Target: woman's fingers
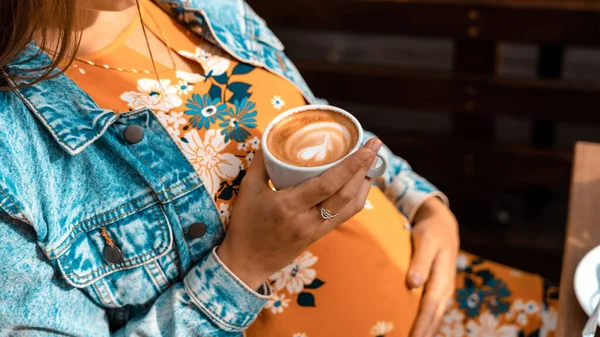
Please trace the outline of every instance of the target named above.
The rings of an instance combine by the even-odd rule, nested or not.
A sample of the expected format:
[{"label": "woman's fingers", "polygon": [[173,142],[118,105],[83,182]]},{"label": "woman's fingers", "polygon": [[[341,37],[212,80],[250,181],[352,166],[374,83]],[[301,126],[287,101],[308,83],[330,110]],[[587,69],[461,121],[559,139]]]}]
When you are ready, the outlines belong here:
[{"label": "woman's fingers", "polygon": [[424,296],[421,302],[418,315],[411,332],[411,337],[434,337],[438,331],[447,307],[448,301],[453,294],[455,281],[454,262],[449,260],[449,254],[441,254],[436,260],[429,280],[425,289]]},{"label": "woman's fingers", "polygon": [[[371,187],[371,179],[363,177],[357,191],[355,192],[353,200],[345,205],[338,213],[337,217],[331,221],[324,221],[318,229],[315,234],[317,238],[320,238],[343,223],[362,210],[364,206]],[[319,207],[317,205],[312,213],[320,217]]]},{"label": "woman's fingers", "polygon": [[305,211],[309,209],[335,194],[355,176],[359,171],[365,167],[370,167],[375,160],[377,152],[382,145],[381,140],[374,138],[367,141],[363,147],[337,165],[329,169],[319,176],[311,179],[299,185],[292,190],[295,199],[297,198],[301,206],[305,207]]},{"label": "woman's fingers", "polygon": [[263,152],[260,148],[255,154],[249,169],[247,173],[246,179],[243,179],[243,182],[246,182],[254,184],[259,184],[263,185],[268,188],[269,177],[267,173],[264,161]]},{"label": "woman's fingers", "polygon": [[407,277],[407,283],[410,288],[418,288],[424,285],[428,280],[434,260],[439,249],[439,245],[430,233],[431,232],[423,228],[415,228],[413,231],[413,241],[414,251]]},{"label": "woman's fingers", "polygon": [[320,205],[334,214],[339,213],[344,207],[355,199],[362,196],[357,194],[365,182],[367,172],[371,165],[365,165],[346,184],[330,197],[322,201]]},{"label": "woman's fingers", "polygon": [[297,199],[299,205],[307,210],[333,195],[351,180],[363,167],[371,164],[375,157],[375,153],[367,148],[362,148],[337,165],[324,172],[322,175],[311,179],[297,186],[291,191],[295,199]]}]

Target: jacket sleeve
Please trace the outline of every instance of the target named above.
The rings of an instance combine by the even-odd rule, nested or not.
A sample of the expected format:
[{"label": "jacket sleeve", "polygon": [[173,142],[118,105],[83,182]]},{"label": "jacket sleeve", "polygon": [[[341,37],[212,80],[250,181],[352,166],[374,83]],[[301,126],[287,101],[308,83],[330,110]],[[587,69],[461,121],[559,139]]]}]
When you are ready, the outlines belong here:
[{"label": "jacket sleeve", "polygon": [[142,314],[128,321],[125,326],[116,331],[110,332],[107,312],[79,290],[68,285],[53,267],[37,245],[35,232],[29,225],[5,215],[0,204],[0,312],[0,335],[21,336],[231,336],[241,336],[243,331],[256,317],[266,300],[266,296],[259,295],[245,286],[230,273],[213,252],[209,254],[189,272],[183,281],[174,284],[166,291]]},{"label": "jacket sleeve", "polygon": [[[449,203],[447,197],[428,181],[414,172],[409,164],[403,159],[395,155],[384,145],[389,155],[387,172],[384,175],[374,180],[374,184],[380,188],[385,194],[388,199],[396,206],[398,210],[406,216],[408,220],[412,223],[419,208],[425,201],[432,197],[439,197],[447,206]],[[365,140],[376,136],[369,132],[365,131]]]}]

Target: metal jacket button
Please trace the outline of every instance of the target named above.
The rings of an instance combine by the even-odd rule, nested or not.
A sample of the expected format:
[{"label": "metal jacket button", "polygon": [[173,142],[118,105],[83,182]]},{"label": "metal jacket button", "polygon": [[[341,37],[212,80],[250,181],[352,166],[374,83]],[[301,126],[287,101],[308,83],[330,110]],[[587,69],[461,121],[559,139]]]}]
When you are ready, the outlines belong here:
[{"label": "metal jacket button", "polygon": [[131,144],[136,144],[140,142],[143,139],[144,135],[144,131],[142,127],[138,125],[130,125],[125,129],[124,134],[125,139]]},{"label": "metal jacket button", "polygon": [[106,260],[111,263],[116,263],[120,262],[123,256],[121,251],[117,246],[111,245],[106,245],[103,250],[103,254]]},{"label": "metal jacket button", "polygon": [[191,237],[195,239],[201,238],[202,237],[206,234],[207,230],[207,226],[206,224],[201,222],[198,222],[191,225],[188,232]]}]

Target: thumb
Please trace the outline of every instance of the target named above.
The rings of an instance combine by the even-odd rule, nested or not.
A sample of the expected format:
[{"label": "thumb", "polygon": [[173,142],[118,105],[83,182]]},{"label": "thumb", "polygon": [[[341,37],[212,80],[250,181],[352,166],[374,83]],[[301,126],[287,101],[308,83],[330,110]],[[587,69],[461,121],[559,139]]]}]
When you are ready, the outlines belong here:
[{"label": "thumb", "polygon": [[414,253],[410,265],[409,271],[407,275],[407,283],[410,288],[418,288],[424,285],[428,280],[435,257],[437,253],[437,245],[428,238],[428,236],[417,232],[413,232],[413,239]]},{"label": "thumb", "polygon": [[253,183],[263,183],[268,187],[269,178],[267,173],[266,168],[264,161],[264,155],[262,149],[258,149],[255,153],[252,159],[252,161],[244,181],[249,181]]}]

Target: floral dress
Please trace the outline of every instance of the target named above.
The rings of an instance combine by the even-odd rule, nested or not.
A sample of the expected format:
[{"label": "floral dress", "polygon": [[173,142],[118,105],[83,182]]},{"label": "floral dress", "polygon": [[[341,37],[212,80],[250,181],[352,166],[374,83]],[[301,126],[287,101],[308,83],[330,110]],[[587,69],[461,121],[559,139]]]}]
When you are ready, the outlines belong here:
[{"label": "floral dress", "polygon": [[[220,213],[222,224],[226,228],[242,181],[260,145],[261,132],[274,117],[285,110],[305,104],[305,99],[291,83],[265,70],[237,61],[215,46],[190,33],[148,1],[142,1],[143,12],[153,20],[144,20],[150,32],[167,44],[180,56],[201,65],[202,73],[179,71],[168,65],[156,64],[157,74],[144,70],[153,69],[149,58],[128,46],[140,27],[139,19],[134,20],[113,43],[94,53],[83,57],[67,70],[67,75],[88,93],[100,106],[121,112],[150,107],[198,173]],[[407,289],[405,279],[412,252],[409,223],[378,188],[372,188],[364,209],[352,219],[311,246],[291,264],[269,278],[273,293],[260,316],[247,332],[247,336],[271,336],[304,337],[327,336],[408,336],[421,299],[421,290],[413,291]],[[437,337],[539,337],[552,336],[556,325],[557,305],[557,288],[539,277],[495,264],[462,252],[457,263],[457,290]]]}]

